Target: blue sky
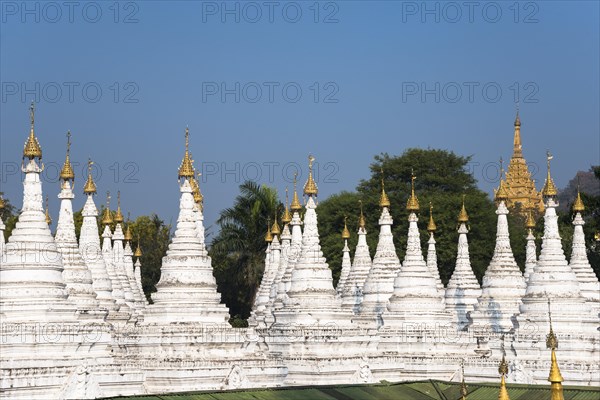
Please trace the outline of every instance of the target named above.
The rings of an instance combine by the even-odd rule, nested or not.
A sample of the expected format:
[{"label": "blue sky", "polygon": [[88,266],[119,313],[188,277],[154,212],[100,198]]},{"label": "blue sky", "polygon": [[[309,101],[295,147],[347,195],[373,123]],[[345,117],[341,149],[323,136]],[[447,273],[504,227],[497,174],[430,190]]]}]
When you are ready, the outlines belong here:
[{"label": "blue sky", "polygon": [[491,192],[497,178],[497,159],[511,157],[514,113],[518,99],[521,114],[524,151],[540,187],[544,177],[546,148],[554,153],[553,175],[560,188],[577,172],[600,162],[599,2],[475,2],[471,10],[461,2],[273,2],[271,6],[263,2],[140,1],[128,2],[76,2],[71,10],[61,2],[2,2],[0,33],[0,79],[2,86],[0,121],[1,190],[19,207],[22,200],[21,174],[15,172],[29,128],[28,103],[37,101],[36,128],[47,166],[43,193],[50,195],[51,212],[57,215],[59,186],[55,176],[64,156],[66,130],[73,131],[72,159],[78,164],[76,209],[83,205],[84,163],[91,156],[100,172],[98,204],[104,201],[106,190],[122,192],[122,206],[134,216],[156,212],[168,222],[176,220],[178,205],[177,169],[182,158],[185,126],[191,129],[191,147],[197,166],[205,172],[201,188],[205,197],[206,223],[213,224],[220,209],[231,205],[244,178],[252,178],[278,187],[282,196],[299,164],[304,183],[308,153],[316,155],[320,197],[352,188],[366,176],[374,155],[383,152],[399,154],[408,147],[442,148],[473,157],[472,169],[483,190]]}]

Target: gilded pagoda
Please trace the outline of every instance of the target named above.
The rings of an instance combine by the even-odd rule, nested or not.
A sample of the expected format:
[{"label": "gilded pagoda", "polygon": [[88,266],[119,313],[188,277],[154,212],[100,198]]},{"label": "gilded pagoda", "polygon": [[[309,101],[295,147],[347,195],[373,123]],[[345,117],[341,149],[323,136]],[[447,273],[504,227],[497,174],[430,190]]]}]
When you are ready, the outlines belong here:
[{"label": "gilded pagoda", "polygon": [[520,203],[520,213],[526,216],[528,210],[531,209],[535,212],[543,213],[544,207],[541,193],[536,190],[535,182],[532,178],[522,151],[521,133],[520,132],[521,123],[518,111],[516,117],[514,124],[513,154],[510,160],[504,181],[504,186],[507,192],[507,207],[511,210],[515,210]]}]

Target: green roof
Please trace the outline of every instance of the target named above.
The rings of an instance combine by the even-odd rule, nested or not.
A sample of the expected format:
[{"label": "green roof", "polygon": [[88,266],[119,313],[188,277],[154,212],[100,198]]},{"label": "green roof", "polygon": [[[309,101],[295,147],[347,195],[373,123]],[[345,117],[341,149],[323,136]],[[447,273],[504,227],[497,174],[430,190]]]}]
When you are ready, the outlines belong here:
[{"label": "green roof", "polygon": [[[266,389],[255,389],[228,391],[194,392],[121,397],[113,399],[144,400],[433,400],[460,400],[460,383],[453,383],[429,380],[414,382],[388,383],[384,382],[371,385],[346,385],[303,387],[293,387]],[[550,385],[532,385],[506,384],[511,400],[550,400]],[[468,383],[468,400],[488,400],[498,398],[498,383]],[[598,400],[600,396],[600,387],[586,387],[564,386],[564,400]]]}]

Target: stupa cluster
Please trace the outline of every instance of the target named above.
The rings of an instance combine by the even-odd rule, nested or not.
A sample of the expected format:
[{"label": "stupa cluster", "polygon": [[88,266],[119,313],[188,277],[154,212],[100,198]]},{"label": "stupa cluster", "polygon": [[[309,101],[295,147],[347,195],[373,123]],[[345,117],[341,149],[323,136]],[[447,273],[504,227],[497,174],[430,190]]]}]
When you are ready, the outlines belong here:
[{"label": "stupa cluster", "polygon": [[[562,380],[574,385],[595,385],[600,379],[600,287],[587,258],[582,226],[583,203],[579,196],[573,208],[575,229],[571,261],[567,263],[558,230],[556,189],[550,173],[550,155],[544,191],[544,237],[538,260],[530,220],[525,276],[513,258],[507,221],[509,191],[502,182],[496,193],[497,230],[495,252],[480,286],[471,268],[468,245],[469,221],[466,198],[459,211],[456,268],[446,288],[442,285],[437,267],[434,217],[430,205],[428,246],[425,258],[419,231],[420,204],[413,184],[408,202],[407,246],[403,261],[398,258],[392,235],[393,217],[382,179],[380,229],[375,256],[371,260],[362,210],[358,231],[358,244],[351,259],[347,225],[341,234],[344,242],[341,279],[334,288],[332,273],[320,247],[317,208],[318,189],[312,173],[313,157],[309,159],[309,176],[303,188],[306,205],[302,205],[296,188],[281,217],[274,215],[266,236],[265,271],[255,299],[249,328],[232,328],[228,323],[229,311],[221,301],[206,246],[203,223],[203,200],[189,148],[189,133],[186,129],[185,154],[178,173],[180,196],[178,224],[162,264],[160,281],[149,305],[141,286],[141,252],[123,215],[119,204],[113,216],[108,203],[100,221],[105,225],[100,239],[94,196],[97,190],[91,174],[91,162],[83,191],[86,197],[79,243],[76,238],[72,204],[75,178],[70,161],[70,137],[60,185],[61,206],[55,236],[51,234],[44,206],[40,174],[43,168],[41,147],[35,134],[32,109],[31,130],[23,152],[23,207],[7,244],[4,240],[4,225],[0,220],[0,316],[1,320],[0,393],[10,398],[33,399],[59,398],[72,399],[187,391],[430,379],[453,381],[496,381],[500,373],[500,398],[507,398],[505,382],[552,385],[553,395],[560,396]],[[562,375],[558,366],[557,351],[562,364]]]}]

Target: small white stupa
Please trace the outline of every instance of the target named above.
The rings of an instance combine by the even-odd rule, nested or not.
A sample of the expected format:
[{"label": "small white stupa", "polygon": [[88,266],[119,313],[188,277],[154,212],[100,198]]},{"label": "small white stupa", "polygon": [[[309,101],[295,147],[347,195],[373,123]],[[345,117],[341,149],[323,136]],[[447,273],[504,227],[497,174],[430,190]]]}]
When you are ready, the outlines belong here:
[{"label": "small white stupa", "polygon": [[344,219],[344,228],[341,235],[344,243],[340,275],[336,288],[336,291],[339,297],[342,294],[347,280],[350,273],[351,263],[350,250],[348,246],[348,240],[350,237],[350,232],[347,227],[347,216]]}]

